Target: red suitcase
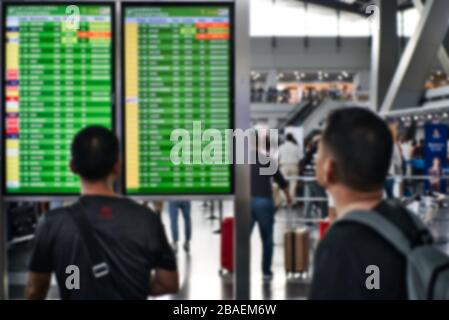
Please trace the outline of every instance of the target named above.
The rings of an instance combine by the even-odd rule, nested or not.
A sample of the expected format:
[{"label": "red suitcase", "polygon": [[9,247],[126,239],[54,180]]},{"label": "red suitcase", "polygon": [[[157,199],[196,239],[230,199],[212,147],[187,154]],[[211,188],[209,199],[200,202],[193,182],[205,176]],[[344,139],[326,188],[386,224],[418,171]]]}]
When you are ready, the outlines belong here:
[{"label": "red suitcase", "polygon": [[222,274],[226,271],[229,272],[233,272],[234,265],[233,248],[233,241],[234,217],[227,217],[223,219],[221,231],[221,265],[220,274]]}]

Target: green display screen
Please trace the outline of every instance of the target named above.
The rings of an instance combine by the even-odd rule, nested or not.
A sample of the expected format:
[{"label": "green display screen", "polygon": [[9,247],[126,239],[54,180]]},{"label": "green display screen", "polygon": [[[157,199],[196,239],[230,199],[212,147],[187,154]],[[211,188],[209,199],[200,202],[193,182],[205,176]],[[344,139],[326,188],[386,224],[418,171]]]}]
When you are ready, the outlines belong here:
[{"label": "green display screen", "polygon": [[[228,194],[232,192],[232,167],[228,160],[230,149],[225,129],[232,129],[232,8],[227,5],[180,5],[124,6],[124,74],[125,94],[124,109],[125,163],[125,189],[127,194]],[[187,148],[175,153],[181,142]],[[173,131],[181,128],[185,134],[180,136]],[[173,161],[173,155],[183,158],[181,162]],[[213,161],[207,158],[212,155]]]},{"label": "green display screen", "polygon": [[81,4],[75,5],[18,5],[10,4],[5,6],[4,37],[4,75],[5,92],[3,106],[4,121],[5,189],[7,194],[71,194],[79,191],[79,185],[76,177],[69,170],[70,144],[75,134],[83,127],[94,124],[112,128],[113,118],[113,85],[112,6],[108,5]]}]

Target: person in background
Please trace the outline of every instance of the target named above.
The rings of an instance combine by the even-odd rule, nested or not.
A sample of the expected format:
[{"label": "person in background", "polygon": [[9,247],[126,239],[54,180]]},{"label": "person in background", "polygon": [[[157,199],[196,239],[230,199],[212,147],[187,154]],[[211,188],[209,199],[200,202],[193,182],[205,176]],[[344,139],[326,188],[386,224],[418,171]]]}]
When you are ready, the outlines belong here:
[{"label": "person in background", "polygon": [[[402,205],[383,199],[383,185],[389,169],[392,157],[393,139],[385,122],[375,114],[366,108],[348,107],[333,112],[328,116],[327,125],[321,139],[317,158],[316,173],[318,181],[333,197],[337,214],[337,221],[326,233],[315,252],[313,277],[309,295],[309,299],[328,300],[344,299],[361,300],[369,300],[373,299],[388,300],[408,299],[406,277],[407,271],[406,258],[395,248],[377,233],[364,225],[349,221],[338,221],[354,211],[366,211],[366,215],[379,215],[397,226],[412,242],[412,236],[417,245],[427,243],[427,239],[416,237],[417,231],[409,212]],[[377,266],[380,271],[379,288],[371,291],[367,286],[367,266]]]},{"label": "person in background", "polygon": [[342,89],[342,99],[345,101],[351,101],[352,99],[352,95],[347,85],[344,85]]},{"label": "person in background", "polygon": [[[73,172],[80,177],[81,189],[81,196],[73,206],[57,208],[43,215],[43,219],[39,222],[29,266],[29,271],[25,294],[27,299],[45,299],[50,285],[51,275],[55,271],[61,299],[74,300],[109,299],[147,299],[148,295],[158,295],[176,293],[179,289],[179,279],[175,257],[166,238],[165,231],[158,216],[148,208],[131,200],[117,195],[114,190],[114,184],[120,168],[118,139],[110,130],[99,126],[91,126],[79,131],[72,142],[70,167]],[[83,237],[74,217],[74,213],[84,215],[94,234],[104,260],[105,274],[99,275],[93,268],[87,246],[89,241]],[[79,268],[79,289],[71,290],[66,287],[66,267],[74,265]],[[97,278],[107,275],[109,280],[107,286]]]},{"label": "person in background", "polygon": [[172,236],[172,245],[174,252],[177,252],[178,248],[179,233],[178,230],[178,214],[180,210],[184,221],[185,241],[183,245],[183,248],[185,252],[189,253],[190,249],[190,243],[192,234],[191,213],[191,201],[170,201],[168,205],[169,205],[169,211],[170,221]]},{"label": "person in background", "polygon": [[[415,142],[415,145],[413,149],[412,156],[412,176],[422,176],[426,175],[425,169],[424,150],[424,140],[420,139],[418,143]],[[413,193],[416,195],[423,195],[425,188],[425,180],[418,179],[414,181],[413,186]]]},{"label": "person in background", "polygon": [[399,139],[398,130],[398,123],[395,121],[390,121],[388,124],[389,129],[392,136],[393,142],[393,149],[391,162],[389,170],[389,174],[385,182],[384,187],[385,192],[388,199],[394,198],[395,177],[403,175],[403,157]]},{"label": "person in background", "polygon": [[429,177],[430,191],[437,192],[441,192],[441,178],[443,174],[441,166],[441,161],[438,157],[434,157],[432,161],[432,166],[429,170]]},{"label": "person in background", "polygon": [[404,174],[408,176],[412,174],[411,162],[413,155],[413,151],[414,147],[413,145],[413,141],[404,137],[401,139],[401,143],[400,146],[402,151],[403,159],[403,170]]},{"label": "person in background", "polygon": [[261,174],[261,169],[269,165],[262,165],[260,159],[270,157],[269,151],[259,149],[258,139],[252,143],[252,152],[257,158],[251,166],[251,234],[256,223],[258,224],[262,243],[262,264],[263,280],[268,282],[272,280],[273,274],[271,269],[274,243],[274,216],[275,210],[273,201],[272,186],[272,178],[280,187],[284,194],[288,204],[292,201],[288,188],[288,184],[278,169],[274,174],[270,175]]},{"label": "person in background", "polygon": [[[411,160],[414,160],[415,159],[416,149],[418,145],[417,144],[416,140],[414,139],[412,139],[411,142]],[[413,174],[413,166],[412,168],[412,176]],[[449,153],[449,148],[448,151]]]},{"label": "person in background", "polygon": [[301,151],[295,139],[291,133],[286,134],[286,140],[279,148],[278,153],[279,163],[280,169],[284,177],[288,180],[289,188],[289,192],[292,197],[296,196],[297,178],[299,174],[300,153]]},{"label": "person in background", "polygon": [[[321,136],[321,132],[317,131],[312,137],[308,147],[305,155],[301,162],[301,171],[303,176],[306,177],[315,178],[315,169],[316,157],[318,148],[318,144],[320,140]],[[328,214],[328,209],[327,202],[323,201],[306,201],[304,206],[304,210],[305,217],[309,218],[313,217],[314,208],[318,210],[318,213],[321,218],[325,218]],[[315,180],[311,181],[305,181],[304,188],[304,198],[326,198],[326,194],[323,188],[317,184]]]},{"label": "person in background", "polygon": [[418,143],[414,150],[413,154],[413,158],[416,159],[424,159],[424,153],[425,143],[424,139],[419,139]]},{"label": "person in background", "polygon": [[[400,147],[402,151],[403,160],[403,164],[402,171],[405,176],[412,176],[412,162],[414,147],[413,141],[404,136],[402,137]],[[409,179],[405,179],[403,184],[404,188],[404,196],[410,197],[413,193],[413,182]]]}]

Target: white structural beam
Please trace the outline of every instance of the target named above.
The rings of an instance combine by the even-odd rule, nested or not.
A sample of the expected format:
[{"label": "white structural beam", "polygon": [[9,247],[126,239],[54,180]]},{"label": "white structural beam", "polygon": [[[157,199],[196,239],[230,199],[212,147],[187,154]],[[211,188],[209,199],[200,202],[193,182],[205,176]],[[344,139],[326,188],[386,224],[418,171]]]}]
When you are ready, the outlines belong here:
[{"label": "white structural beam", "polygon": [[393,79],[381,108],[381,112],[387,112],[394,109],[400,109],[418,105],[422,96],[425,82],[434,63],[437,52],[446,34],[449,17],[449,1],[431,0],[427,0],[417,27],[414,34],[410,39],[403,54]]},{"label": "white structural beam", "polygon": [[[447,48],[449,48],[443,43],[438,50],[437,55],[437,56],[442,68],[447,75],[449,75],[449,56]],[[422,0],[413,0],[415,6],[419,13],[421,13],[424,9],[424,1]],[[449,34],[447,31],[446,33],[446,37],[444,43],[449,42]]]}]

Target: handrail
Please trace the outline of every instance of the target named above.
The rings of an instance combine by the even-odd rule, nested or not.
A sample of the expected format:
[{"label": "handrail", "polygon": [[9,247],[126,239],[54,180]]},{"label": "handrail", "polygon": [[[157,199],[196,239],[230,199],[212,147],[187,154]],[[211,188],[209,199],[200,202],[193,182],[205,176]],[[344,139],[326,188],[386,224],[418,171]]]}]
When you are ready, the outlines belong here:
[{"label": "handrail", "polygon": [[292,111],[291,111],[286,115],[285,120],[278,125],[278,129],[282,130],[283,129],[289,125],[289,123],[301,113],[305,111],[303,110],[308,107],[311,103],[310,101],[303,101],[295,106]]},{"label": "handrail", "polygon": [[431,112],[442,112],[449,111],[449,86],[445,86],[426,90],[424,97],[425,102],[419,106],[412,106],[405,108],[397,110],[393,110],[386,112],[381,112],[381,116],[403,116],[419,114],[425,114]]},{"label": "handrail", "polygon": [[449,97],[449,86],[441,86],[443,87],[434,88],[426,90],[425,97],[426,100],[431,100],[437,98],[442,98]]},{"label": "handrail", "polygon": [[444,99],[446,100],[434,101],[430,102],[421,106],[412,107],[396,110],[385,112],[381,112],[380,115],[386,117],[403,116],[421,114],[426,114],[432,112],[442,112],[449,111],[449,99]]}]

